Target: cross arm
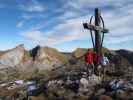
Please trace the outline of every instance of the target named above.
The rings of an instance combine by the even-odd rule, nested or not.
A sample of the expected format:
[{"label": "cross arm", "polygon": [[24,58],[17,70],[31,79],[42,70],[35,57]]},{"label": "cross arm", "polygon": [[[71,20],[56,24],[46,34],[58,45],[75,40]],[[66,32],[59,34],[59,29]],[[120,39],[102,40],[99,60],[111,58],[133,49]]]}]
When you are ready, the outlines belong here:
[{"label": "cross arm", "polygon": [[109,30],[101,27],[90,24],[86,23],[83,23],[84,28],[89,30],[98,31],[105,33],[108,33],[109,31]]}]

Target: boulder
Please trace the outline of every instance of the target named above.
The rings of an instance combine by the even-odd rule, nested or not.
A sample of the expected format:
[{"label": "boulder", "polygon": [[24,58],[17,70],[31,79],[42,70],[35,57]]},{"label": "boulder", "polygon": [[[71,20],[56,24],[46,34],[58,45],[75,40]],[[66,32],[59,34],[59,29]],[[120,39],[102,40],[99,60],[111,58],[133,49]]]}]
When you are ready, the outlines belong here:
[{"label": "boulder", "polygon": [[98,90],[95,95],[98,96],[102,95],[107,91],[103,88],[102,88]]},{"label": "boulder", "polygon": [[98,100],[114,100],[109,96],[105,95],[101,95]]},{"label": "boulder", "polygon": [[80,80],[80,84],[85,88],[87,88],[89,84],[87,79],[85,78],[81,78]]},{"label": "boulder", "polygon": [[116,98],[119,100],[128,100],[128,97],[126,92],[122,90],[117,90],[116,94]]},{"label": "boulder", "polygon": [[100,76],[96,76],[94,73],[93,75],[89,76],[89,81],[88,81],[90,86],[94,86],[100,84],[101,84],[102,78]]}]

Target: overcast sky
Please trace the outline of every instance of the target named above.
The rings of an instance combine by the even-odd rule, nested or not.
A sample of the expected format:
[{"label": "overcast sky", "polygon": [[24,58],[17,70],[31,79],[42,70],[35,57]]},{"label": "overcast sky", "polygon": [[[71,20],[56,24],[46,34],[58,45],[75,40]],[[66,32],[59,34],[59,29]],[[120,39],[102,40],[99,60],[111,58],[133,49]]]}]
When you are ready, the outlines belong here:
[{"label": "overcast sky", "polygon": [[84,22],[88,22],[91,15],[94,15],[94,10],[97,6],[100,9],[105,23],[106,28],[108,28],[110,32],[105,36],[104,45],[106,47],[114,49],[119,49],[123,48],[128,49],[133,49],[133,0],[0,0],[0,49],[3,50],[7,49],[12,48],[19,44],[24,44],[26,49],[30,49],[37,45],[54,47],[61,51],[71,51],[75,49],[76,48],[88,48],[92,47],[92,45],[89,31],[83,29],[82,23]]}]

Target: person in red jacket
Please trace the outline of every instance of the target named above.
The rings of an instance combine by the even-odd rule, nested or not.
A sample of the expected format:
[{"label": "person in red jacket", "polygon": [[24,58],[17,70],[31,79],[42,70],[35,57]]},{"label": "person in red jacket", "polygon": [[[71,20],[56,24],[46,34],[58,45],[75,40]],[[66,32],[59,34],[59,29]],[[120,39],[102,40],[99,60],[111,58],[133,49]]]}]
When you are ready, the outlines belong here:
[{"label": "person in red jacket", "polygon": [[93,62],[93,52],[89,50],[88,51],[85,56],[86,65],[87,64],[92,64]]},{"label": "person in red jacket", "polygon": [[85,56],[85,61],[87,66],[87,70],[88,74],[90,74],[94,72],[94,64],[93,63],[94,59],[94,55],[92,51],[90,50],[89,49]]},{"label": "person in red jacket", "polygon": [[102,72],[101,59],[102,58],[100,54],[95,52],[94,53],[94,59],[95,71],[94,73],[100,76],[101,76]]},{"label": "person in red jacket", "polygon": [[99,54],[95,52],[93,54],[94,59],[93,57],[94,63],[94,64],[99,65],[100,63],[100,54]]}]

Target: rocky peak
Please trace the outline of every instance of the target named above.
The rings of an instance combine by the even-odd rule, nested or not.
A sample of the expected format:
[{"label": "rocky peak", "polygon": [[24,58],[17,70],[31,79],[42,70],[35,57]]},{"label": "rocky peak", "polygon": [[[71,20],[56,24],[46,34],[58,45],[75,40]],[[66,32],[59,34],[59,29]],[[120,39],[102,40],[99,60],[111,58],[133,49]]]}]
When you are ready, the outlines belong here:
[{"label": "rocky peak", "polygon": [[50,69],[56,66],[59,66],[64,64],[65,62],[66,64],[67,59],[65,55],[64,55],[59,52],[58,51],[58,50],[48,47],[38,47],[33,49],[35,54],[34,55],[34,59],[37,66],[38,67],[42,69],[46,69],[44,68],[49,69]]},{"label": "rocky peak", "polygon": [[19,62],[20,64],[23,59],[25,50],[24,47],[24,45],[20,44],[22,45],[19,45],[12,49],[8,50],[1,55],[0,58],[0,64],[8,66],[15,66],[19,64]]}]

